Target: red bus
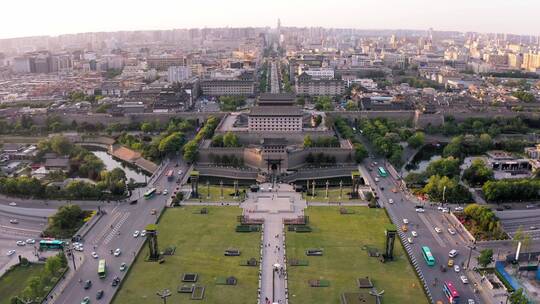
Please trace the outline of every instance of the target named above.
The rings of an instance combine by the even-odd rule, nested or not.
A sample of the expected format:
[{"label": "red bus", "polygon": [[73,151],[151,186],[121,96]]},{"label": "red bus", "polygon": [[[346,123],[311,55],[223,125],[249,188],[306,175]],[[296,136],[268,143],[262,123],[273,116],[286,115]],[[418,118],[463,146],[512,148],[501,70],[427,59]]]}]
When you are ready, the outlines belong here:
[{"label": "red bus", "polygon": [[174,177],[174,172],[171,168],[171,170],[167,171],[166,175],[168,180],[172,180]]},{"label": "red bus", "polygon": [[453,283],[449,281],[445,281],[443,285],[443,291],[449,302],[449,303],[454,304],[458,304],[459,302],[459,294]]}]

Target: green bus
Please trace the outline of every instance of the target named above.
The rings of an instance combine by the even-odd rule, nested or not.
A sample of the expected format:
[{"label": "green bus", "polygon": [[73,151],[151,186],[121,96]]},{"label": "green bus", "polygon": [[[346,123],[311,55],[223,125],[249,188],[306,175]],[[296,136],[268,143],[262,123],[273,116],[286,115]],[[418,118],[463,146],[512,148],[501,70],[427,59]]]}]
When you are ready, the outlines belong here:
[{"label": "green bus", "polygon": [[151,198],[156,192],[157,190],[156,188],[152,188],[150,189],[144,193],[144,198],[147,199]]},{"label": "green bus", "polygon": [[422,249],[422,253],[423,257],[426,262],[428,266],[434,266],[435,264],[435,259],[429,247],[425,246],[424,246],[420,249]]},{"label": "green bus", "polygon": [[98,265],[98,277],[102,279],[106,277],[106,263],[105,259],[100,259]]},{"label": "green bus", "polygon": [[64,243],[63,241],[54,239],[44,239],[39,241],[39,249],[42,250],[59,250],[63,248],[65,244]]},{"label": "green bus", "polygon": [[387,177],[388,175],[388,174],[384,168],[382,167],[378,167],[378,172],[381,177]]}]

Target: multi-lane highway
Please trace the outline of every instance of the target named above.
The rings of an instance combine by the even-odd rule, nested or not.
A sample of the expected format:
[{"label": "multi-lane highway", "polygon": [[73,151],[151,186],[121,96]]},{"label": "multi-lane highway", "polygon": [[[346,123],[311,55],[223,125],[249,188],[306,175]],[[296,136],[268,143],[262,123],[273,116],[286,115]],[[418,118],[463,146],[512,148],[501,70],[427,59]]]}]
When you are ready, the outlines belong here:
[{"label": "multi-lane highway", "polygon": [[[75,259],[78,271],[72,273],[65,283],[60,284],[54,292],[54,303],[63,303],[67,304],[78,303],[87,295],[95,303],[109,303],[118,287],[112,287],[112,280],[118,276],[120,280],[124,279],[126,271],[120,271],[120,265],[125,262],[129,268],[144,242],[144,238],[140,236],[134,238],[133,234],[135,230],[142,231],[147,224],[155,223],[159,214],[178,185],[176,179],[184,177],[188,169],[187,164],[178,159],[168,162],[150,183],[148,189],[154,187],[160,190],[168,189],[168,195],[157,194],[149,199],[139,197],[145,191],[137,191],[133,194],[132,199],[138,199],[138,203],[133,205],[122,203],[110,207],[108,212],[100,219],[98,223],[85,238],[83,242],[84,252],[75,252]],[[98,278],[98,259],[105,259],[107,264],[107,276],[103,279]],[[176,176],[174,180],[168,180],[165,174],[170,169],[174,170]],[[92,280],[92,287],[84,290],[83,285],[86,280]],[[96,294],[99,290],[103,290],[104,294],[102,300],[96,300]],[[114,256],[111,252],[119,248],[121,252],[120,256]],[[94,251],[98,254],[99,258],[94,258],[90,255]],[[153,209],[157,210],[155,214],[151,214]],[[182,174],[178,175],[178,170],[182,170]]]},{"label": "multi-lane highway", "polygon": [[[451,227],[449,223],[445,218],[445,214],[437,209],[437,207],[425,206],[425,212],[420,213],[415,210],[416,202],[410,195],[399,188],[399,182],[390,175],[386,177],[379,177],[376,168],[372,162],[377,162],[379,166],[385,163],[384,159],[367,159],[359,168],[370,184],[378,194],[380,203],[387,209],[390,215],[395,221],[396,225],[400,230],[404,219],[408,222],[406,235],[412,239],[413,243],[408,245],[416,259],[435,302],[439,300],[446,302],[446,298],[442,290],[443,281],[452,281],[460,294],[462,303],[466,303],[467,299],[474,299],[476,303],[481,303],[479,297],[474,293],[470,284],[463,284],[460,279],[460,275],[466,275],[462,268],[458,273],[452,268],[447,266],[450,250],[455,249],[460,253],[454,259],[456,265],[462,266],[467,264],[469,250],[467,246],[470,242],[458,230],[455,235],[451,235],[447,229]],[[428,266],[424,260],[421,251],[421,246],[429,246],[436,260],[435,266]],[[444,273],[440,268],[442,264],[448,269]],[[442,231],[438,234],[434,227],[439,227]],[[416,231],[417,237],[412,236],[411,231]],[[472,258],[471,265],[475,264]],[[394,203],[389,203],[390,198]],[[379,179],[377,183],[374,178]]]}]

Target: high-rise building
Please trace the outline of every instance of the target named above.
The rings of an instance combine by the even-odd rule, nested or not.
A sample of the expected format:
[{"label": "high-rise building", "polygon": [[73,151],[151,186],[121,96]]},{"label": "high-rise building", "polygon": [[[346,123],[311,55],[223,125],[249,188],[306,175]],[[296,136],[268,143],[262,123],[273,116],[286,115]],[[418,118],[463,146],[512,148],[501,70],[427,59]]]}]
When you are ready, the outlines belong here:
[{"label": "high-rise building", "polygon": [[188,79],[191,77],[192,73],[191,67],[185,66],[170,66],[168,69],[168,81],[172,83],[175,82],[180,82],[184,80]]}]

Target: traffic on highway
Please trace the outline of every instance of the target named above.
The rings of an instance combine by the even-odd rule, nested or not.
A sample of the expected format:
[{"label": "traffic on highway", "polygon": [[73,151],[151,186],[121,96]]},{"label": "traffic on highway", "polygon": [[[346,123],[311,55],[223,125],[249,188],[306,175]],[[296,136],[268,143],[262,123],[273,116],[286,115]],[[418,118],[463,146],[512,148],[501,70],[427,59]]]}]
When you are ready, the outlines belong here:
[{"label": "traffic on highway", "polygon": [[[475,286],[470,285],[465,267],[473,267],[469,260],[470,242],[461,232],[456,230],[446,218],[450,207],[443,207],[420,202],[403,188],[400,181],[387,172],[387,164],[384,159],[368,158],[358,168],[368,180],[367,181],[377,194],[379,203],[383,207],[387,209],[390,216],[399,230],[406,240],[404,246],[414,257],[434,301],[452,302],[461,299],[459,303],[481,303],[475,291]],[[462,208],[458,206],[454,208]]]}]

